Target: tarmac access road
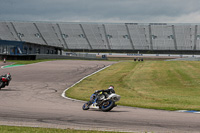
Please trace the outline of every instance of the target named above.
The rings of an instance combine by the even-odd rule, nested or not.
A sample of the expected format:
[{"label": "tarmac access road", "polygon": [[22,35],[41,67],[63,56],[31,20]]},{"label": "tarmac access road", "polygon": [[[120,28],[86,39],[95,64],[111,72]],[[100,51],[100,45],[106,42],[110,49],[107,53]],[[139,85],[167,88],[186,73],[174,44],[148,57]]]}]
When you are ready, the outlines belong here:
[{"label": "tarmac access road", "polygon": [[[152,132],[156,133],[173,132],[177,133],[178,132],[184,133],[200,132],[200,114],[188,113],[183,113],[168,111],[136,108],[128,107],[118,106],[109,112],[104,112],[92,109],[85,111],[82,110],[83,102],[67,100],[61,97],[62,92],[67,88],[87,75],[92,73],[104,67],[114,63],[115,62],[101,61],[96,61],[60,60],[58,61],[52,61],[33,64],[24,66],[7,68],[5,69],[0,69],[0,74],[4,74],[10,72],[12,76],[12,80],[9,86],[0,90],[0,125],[25,126],[37,127],[58,128],[66,129],[67,128],[90,130],[106,130],[119,131],[142,132]],[[2,62],[0,65],[4,65]],[[123,100],[122,96],[121,100]]]}]

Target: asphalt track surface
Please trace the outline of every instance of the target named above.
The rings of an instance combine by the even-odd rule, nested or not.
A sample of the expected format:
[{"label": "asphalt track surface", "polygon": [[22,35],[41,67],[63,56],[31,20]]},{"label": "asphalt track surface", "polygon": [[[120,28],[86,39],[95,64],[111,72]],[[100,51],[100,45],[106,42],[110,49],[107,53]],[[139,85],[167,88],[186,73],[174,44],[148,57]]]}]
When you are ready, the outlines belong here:
[{"label": "asphalt track surface", "polygon": [[[0,91],[0,125],[5,125],[26,126],[37,127],[60,128],[64,129],[68,128],[92,130],[106,130],[140,132],[176,132],[200,132],[200,114],[174,112],[168,111],[146,109],[127,107],[119,106],[108,112],[104,112],[92,109],[83,112],[82,108],[83,102],[73,101],[65,99],[60,96],[64,90],[85,76],[102,68],[113,63],[114,62],[100,61],[74,61],[67,60],[63,61],[55,61],[39,63],[24,66],[0,69],[0,73],[3,74],[10,72],[13,78],[9,86],[1,90]],[[4,65],[2,62],[0,65]],[[121,100],[123,100],[122,96]]]}]

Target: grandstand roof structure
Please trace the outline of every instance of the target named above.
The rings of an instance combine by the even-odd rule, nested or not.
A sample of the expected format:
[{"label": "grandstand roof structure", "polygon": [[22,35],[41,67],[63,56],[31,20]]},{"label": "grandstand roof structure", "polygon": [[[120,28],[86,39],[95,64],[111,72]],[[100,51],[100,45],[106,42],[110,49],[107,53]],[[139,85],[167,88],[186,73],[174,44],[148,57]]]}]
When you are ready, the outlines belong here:
[{"label": "grandstand roof structure", "polygon": [[62,22],[21,22],[5,21],[0,23],[0,40],[21,41],[35,44],[48,46],[61,48],[69,50],[75,50],[79,51],[83,50],[94,51],[155,51],[192,51],[190,52],[200,51],[200,24],[191,24],[187,23],[183,24],[161,23],[150,23],[146,24],[140,23],[84,23],[70,22],[66,23]]}]

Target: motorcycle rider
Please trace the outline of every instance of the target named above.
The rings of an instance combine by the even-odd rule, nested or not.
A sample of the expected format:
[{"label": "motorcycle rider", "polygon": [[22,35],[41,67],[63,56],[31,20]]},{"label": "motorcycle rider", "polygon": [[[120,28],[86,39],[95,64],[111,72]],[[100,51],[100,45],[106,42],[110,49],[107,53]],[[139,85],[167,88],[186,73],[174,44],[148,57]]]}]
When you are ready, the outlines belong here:
[{"label": "motorcycle rider", "polygon": [[95,93],[97,94],[101,92],[107,92],[105,93],[110,94],[115,93],[114,86],[112,85],[110,85],[108,89],[104,90],[96,90]]},{"label": "motorcycle rider", "polygon": [[6,87],[4,86],[8,86],[11,79],[12,79],[10,73],[3,75],[0,76],[0,89]]},{"label": "motorcycle rider", "polygon": [[108,89],[104,90],[96,90],[94,94],[90,97],[89,105],[87,106],[89,106],[96,100],[97,102],[99,94],[104,94],[106,92],[108,94],[110,94],[115,93],[114,86],[112,85],[110,85]]}]

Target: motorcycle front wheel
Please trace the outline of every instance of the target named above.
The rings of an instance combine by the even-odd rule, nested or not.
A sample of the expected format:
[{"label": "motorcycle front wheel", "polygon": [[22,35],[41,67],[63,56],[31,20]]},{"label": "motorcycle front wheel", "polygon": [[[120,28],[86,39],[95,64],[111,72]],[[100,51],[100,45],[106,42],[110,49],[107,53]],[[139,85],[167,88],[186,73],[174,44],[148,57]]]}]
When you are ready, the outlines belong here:
[{"label": "motorcycle front wheel", "polygon": [[85,103],[82,107],[83,110],[88,110],[89,108],[89,103],[87,103],[89,102]]},{"label": "motorcycle front wheel", "polygon": [[3,82],[0,82],[0,89],[5,87],[5,86]]},{"label": "motorcycle front wheel", "polygon": [[105,112],[109,111],[115,106],[115,102],[112,100],[108,100],[104,102],[103,102],[100,109]]}]

